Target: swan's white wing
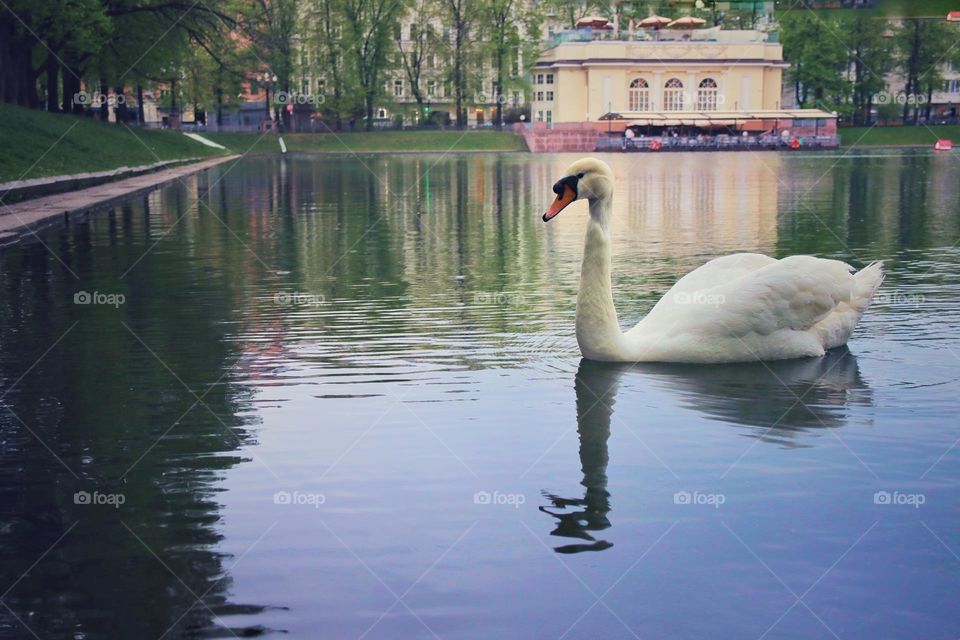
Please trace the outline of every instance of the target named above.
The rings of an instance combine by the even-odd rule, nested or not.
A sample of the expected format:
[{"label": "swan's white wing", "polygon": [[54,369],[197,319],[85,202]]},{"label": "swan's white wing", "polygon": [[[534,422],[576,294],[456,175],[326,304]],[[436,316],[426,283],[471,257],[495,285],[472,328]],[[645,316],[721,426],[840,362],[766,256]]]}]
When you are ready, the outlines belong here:
[{"label": "swan's white wing", "polygon": [[[654,308],[644,321],[645,330],[656,329],[670,334],[687,333],[705,338],[712,336],[723,338],[742,337],[753,334],[766,336],[782,329],[806,331],[825,318],[840,304],[851,301],[855,285],[850,266],[840,261],[820,259],[809,256],[793,256],[779,260],[753,254],[741,254],[716,260],[686,276],[674,286]],[[697,272],[714,263],[720,263],[701,274]]]},{"label": "swan's white wing", "polygon": [[746,277],[716,287],[713,291],[724,298],[717,308],[722,325],[721,333],[741,337],[751,334],[768,335],[783,329],[806,331],[825,318],[840,305],[849,303],[853,296],[855,284],[851,266],[841,261],[821,259],[809,256],[790,256],[767,266]]},{"label": "swan's white wing", "polygon": [[882,265],[877,262],[852,275],[852,267],[842,262],[805,256],[792,256],[778,261],[753,254],[726,257],[709,263],[680,280],[635,328],[626,333],[626,359],[683,362],[734,362],[758,359],[767,360],[822,355],[825,350],[845,343],[883,279]]},{"label": "swan's white wing", "polygon": [[707,289],[730,282],[778,261],[762,254],[750,253],[740,253],[721,257],[708,262],[687,274],[675,283],[668,294],[676,294],[680,292],[692,292]]}]

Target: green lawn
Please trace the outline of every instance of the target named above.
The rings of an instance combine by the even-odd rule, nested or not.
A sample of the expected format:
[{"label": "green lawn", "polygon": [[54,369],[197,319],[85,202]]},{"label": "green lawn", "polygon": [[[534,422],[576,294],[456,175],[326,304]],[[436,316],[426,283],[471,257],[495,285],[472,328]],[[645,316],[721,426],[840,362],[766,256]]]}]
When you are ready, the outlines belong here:
[{"label": "green lawn", "polygon": [[[945,18],[948,12],[952,10],[960,10],[960,0],[876,0],[874,9],[816,9],[816,13],[822,17],[832,16],[836,17],[847,16],[855,14],[865,14],[880,17],[934,17]],[[789,10],[806,10],[800,0],[784,0],[778,3],[777,11],[778,15]]]},{"label": "green lawn", "polygon": [[121,125],[105,123],[86,118],[54,114],[7,105],[0,104],[0,139],[3,145],[3,152],[0,156],[0,182],[65,174],[108,170],[124,166],[148,165],[163,160],[219,155],[221,151],[198,143],[177,132],[133,128],[133,132]]},{"label": "green lawn", "polygon": [[[345,132],[314,134],[284,134],[282,137],[289,151],[326,153],[397,152],[517,151],[525,151],[527,147],[522,137],[508,131],[408,131]],[[277,136],[273,134],[262,135],[241,133],[235,134],[210,134],[204,136],[225,146],[234,153],[255,152],[278,152],[280,148]]]},{"label": "green lawn", "polygon": [[921,125],[916,127],[910,126],[877,127],[872,128],[860,127],[840,128],[838,132],[841,136],[842,146],[906,146],[910,145],[932,147],[938,138],[949,139],[960,145],[960,125],[947,125],[927,127]]},{"label": "green lawn", "polygon": [[[178,132],[144,129],[100,122],[89,118],[51,114],[41,111],[0,104],[0,135],[4,153],[0,155],[0,182],[67,174],[108,170],[124,166],[148,165],[159,161],[218,155],[225,152],[195,142]],[[522,137],[506,131],[378,131],[372,132],[325,134],[290,134],[282,136],[289,150],[320,153],[434,151],[526,151]],[[276,134],[203,134],[236,153],[257,152],[279,152],[279,145]]]}]

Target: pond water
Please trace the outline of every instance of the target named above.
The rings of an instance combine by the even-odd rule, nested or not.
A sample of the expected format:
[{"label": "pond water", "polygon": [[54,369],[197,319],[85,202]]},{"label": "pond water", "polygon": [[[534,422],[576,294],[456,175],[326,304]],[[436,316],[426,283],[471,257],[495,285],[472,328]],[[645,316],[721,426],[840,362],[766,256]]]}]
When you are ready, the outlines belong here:
[{"label": "pond water", "polygon": [[720,154],[616,155],[614,290],[622,324],[631,327],[680,276],[714,256],[740,251],[837,257],[858,266],[885,259],[889,277],[846,349],[815,360],[719,366],[606,366],[581,361],[574,337],[574,308],[586,205],[573,205],[547,226],[540,221],[554,182],[577,156],[509,154],[250,158],[180,182],[0,254],[0,636],[54,638],[239,637],[283,631],[296,638],[957,638],[960,585],[960,366],[960,164],[955,156],[879,151],[868,154]]}]

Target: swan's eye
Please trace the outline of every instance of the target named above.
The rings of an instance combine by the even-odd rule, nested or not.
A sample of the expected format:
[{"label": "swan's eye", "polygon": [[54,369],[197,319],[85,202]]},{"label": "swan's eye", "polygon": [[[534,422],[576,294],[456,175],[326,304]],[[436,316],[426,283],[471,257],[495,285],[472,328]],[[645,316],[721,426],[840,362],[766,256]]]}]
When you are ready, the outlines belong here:
[{"label": "swan's eye", "polygon": [[577,178],[580,179],[584,178],[585,172],[581,172],[577,174]]}]

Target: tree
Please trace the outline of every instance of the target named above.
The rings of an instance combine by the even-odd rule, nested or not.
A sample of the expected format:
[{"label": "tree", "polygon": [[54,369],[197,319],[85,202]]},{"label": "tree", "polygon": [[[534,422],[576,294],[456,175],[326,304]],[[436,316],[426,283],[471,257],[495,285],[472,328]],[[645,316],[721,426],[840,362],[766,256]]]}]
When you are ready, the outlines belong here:
[{"label": "tree", "polygon": [[278,122],[282,119],[283,129],[290,128],[290,114],[286,107],[292,95],[293,55],[298,22],[298,0],[250,0],[243,4],[244,11],[241,23],[244,32],[253,44],[253,54],[270,75],[276,76],[274,100],[277,104]]},{"label": "tree", "polygon": [[825,99],[830,99],[835,103],[841,103],[849,85],[843,77],[848,65],[848,54],[843,44],[836,35],[838,25],[808,14],[789,13],[781,20],[784,56],[791,64],[788,76],[794,84],[796,97],[802,108],[811,103],[813,107]]},{"label": "tree", "polygon": [[[562,20],[565,26],[571,29],[576,28],[578,21],[584,17],[597,14],[607,14],[610,10],[610,4],[601,0],[547,0],[544,4],[548,11],[556,13]],[[640,11],[649,3],[643,2],[630,3],[639,7],[636,11]],[[645,12],[640,18],[647,17]]]},{"label": "tree", "polygon": [[485,36],[482,54],[488,55],[492,61],[493,86],[496,103],[495,125],[501,128],[503,124],[503,108],[509,88],[522,84],[525,73],[519,73],[518,68],[521,64],[528,65],[536,56],[535,46],[539,41],[539,15],[532,7],[521,0],[486,0],[480,14],[482,29]]},{"label": "tree", "polygon": [[[47,77],[45,85],[47,94],[46,106],[52,111],[59,110],[59,75],[63,73],[65,99],[64,106],[68,107],[79,88],[81,70],[77,60],[85,62],[90,56],[89,52],[98,49],[111,28],[104,6],[96,0],[7,0],[0,9],[0,101],[31,107],[40,107],[40,100],[37,93],[37,81],[45,73]],[[88,52],[82,54],[70,55],[74,52]]]},{"label": "tree", "polygon": [[411,92],[417,103],[418,114],[422,117],[424,113],[424,94],[422,83],[425,67],[430,59],[435,56],[440,48],[440,40],[434,26],[442,8],[435,0],[407,0],[404,11],[413,17],[407,39],[400,29],[394,34],[400,62],[409,85]]},{"label": "tree", "polygon": [[911,110],[913,124],[917,125],[919,121],[920,103],[926,98],[928,118],[930,99],[935,88],[939,87],[943,83],[942,66],[948,61],[944,56],[950,54],[952,45],[956,37],[948,24],[938,19],[908,18],[903,20],[895,32],[896,55],[897,65],[906,78],[905,92],[902,116],[905,124],[909,119]]},{"label": "tree", "polygon": [[886,21],[869,17],[861,13],[857,14],[841,23],[843,38],[849,49],[849,63],[852,75],[853,120],[855,124],[864,125],[869,124],[875,96],[886,89],[885,75],[892,69],[894,60],[886,34]]},{"label": "tree", "polygon": [[353,76],[346,70],[350,52],[345,47],[344,26],[345,21],[343,0],[313,0],[309,11],[312,19],[310,23],[312,30],[304,41],[316,52],[315,58],[317,65],[312,69],[316,72],[322,70],[324,84],[322,113],[333,119],[338,130],[342,127],[342,118],[353,111],[356,103],[348,97],[355,94],[349,79]]},{"label": "tree", "polygon": [[468,38],[478,14],[479,4],[476,0],[444,0],[451,24],[452,54],[454,66],[452,74],[452,79],[455,96],[456,124],[458,128],[464,128],[466,124],[466,115],[463,105],[466,89],[465,61],[470,48],[468,44]]},{"label": "tree", "polygon": [[391,46],[391,32],[403,6],[399,0],[344,0],[344,11],[348,48],[351,52],[354,69],[363,99],[367,130],[372,130],[373,124],[374,103],[382,93],[382,76],[388,65],[388,56]]}]

